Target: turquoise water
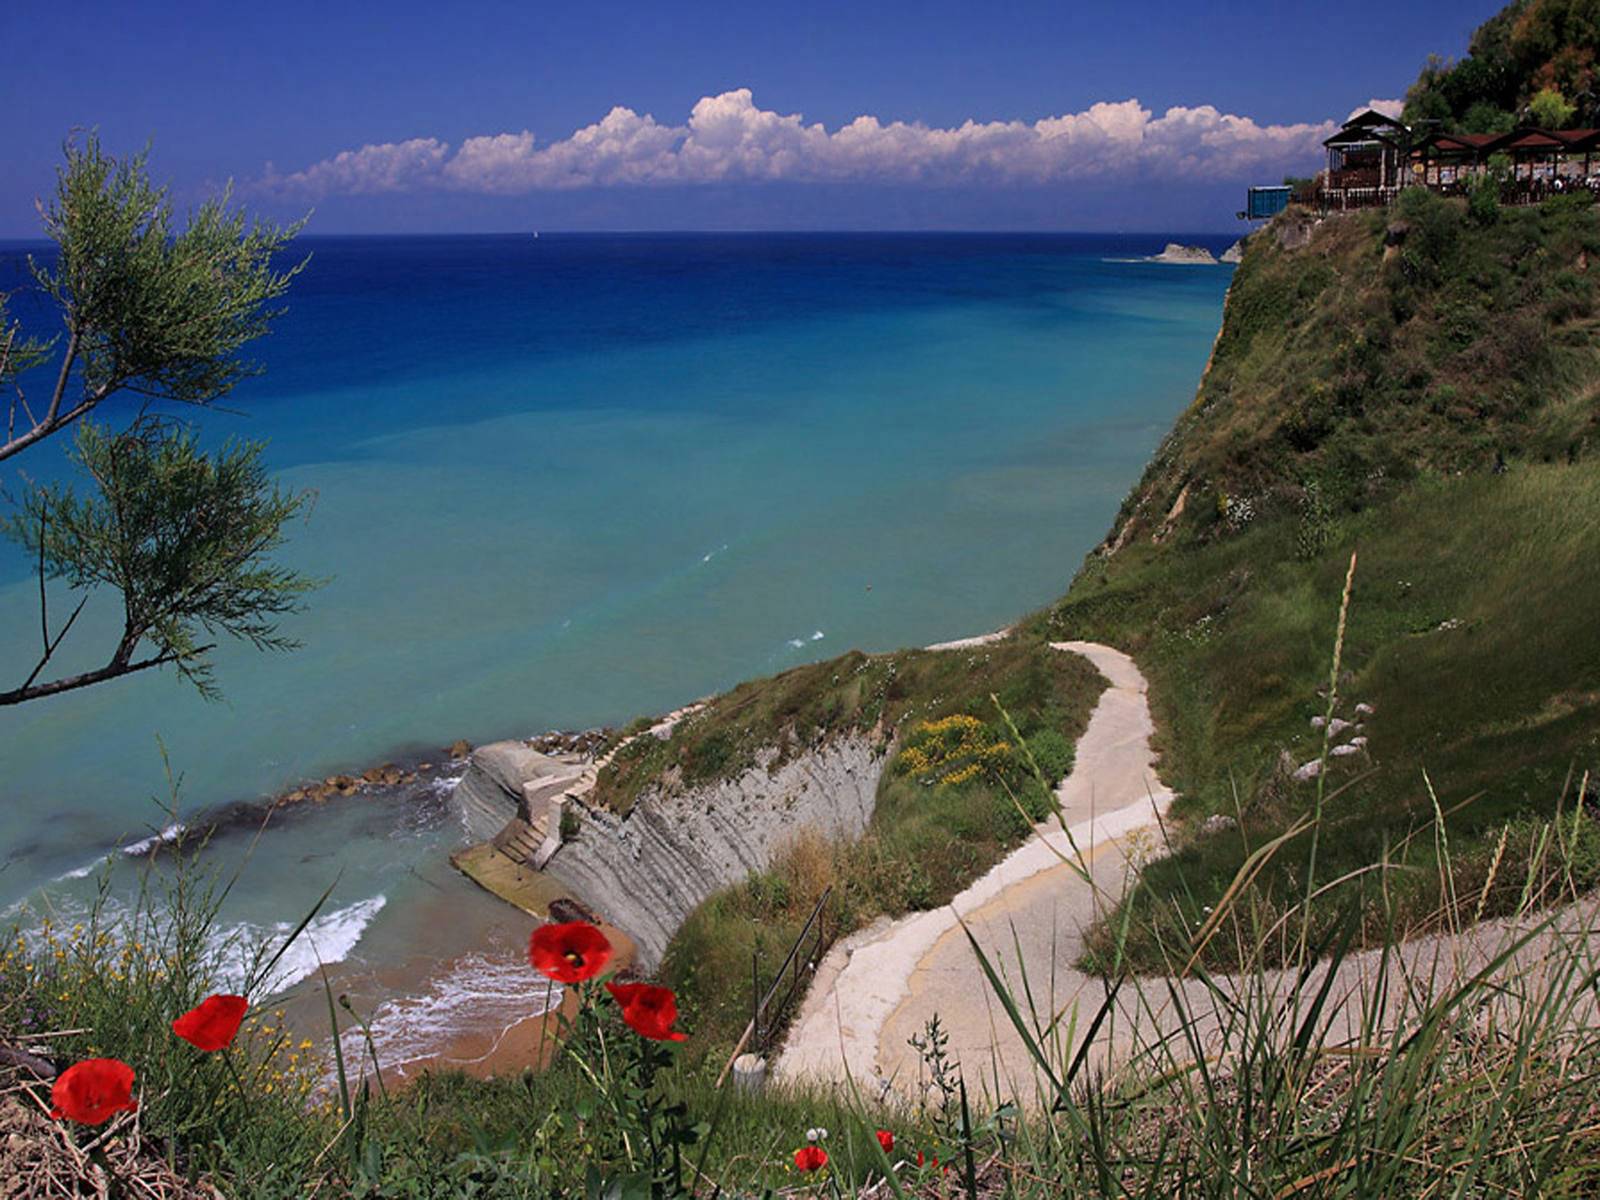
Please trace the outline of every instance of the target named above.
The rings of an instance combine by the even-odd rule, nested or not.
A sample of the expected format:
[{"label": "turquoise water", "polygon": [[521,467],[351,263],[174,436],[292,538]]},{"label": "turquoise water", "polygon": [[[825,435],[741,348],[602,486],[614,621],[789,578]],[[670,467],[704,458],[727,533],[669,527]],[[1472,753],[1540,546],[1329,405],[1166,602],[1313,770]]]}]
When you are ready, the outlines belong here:
[{"label": "turquoise water", "polygon": [[[207,705],[173,676],[145,676],[1,712],[0,901],[81,895],[89,878],[60,878],[167,824],[159,737],[182,781],[184,811],[271,796],[303,780],[449,744],[631,720],[756,676],[854,648],[882,650],[989,631],[1061,593],[1195,385],[1219,321],[1229,269],[1140,263],[1167,239],[1054,236],[551,237],[321,240],[264,355],[269,374],[240,388],[232,403],[247,416],[208,415],[206,432],[264,437],[283,483],[318,494],[311,518],[294,529],[284,559],[329,581],[285,627],[305,647],[285,656],[226,647],[216,658],[225,702]],[[293,918],[337,877],[320,951],[356,963],[406,956],[423,941],[414,914],[443,899],[493,918],[443,861],[461,835],[439,784],[430,794],[355,798],[289,814],[256,839],[246,825],[218,836],[219,861],[252,855],[232,917],[258,930]],[[0,551],[0,671],[25,676],[37,641],[33,585],[15,551]],[[103,646],[103,609],[76,642],[84,664]],[[52,447],[20,460],[34,475],[58,470]],[[0,247],[0,286],[12,286],[18,258]]]}]

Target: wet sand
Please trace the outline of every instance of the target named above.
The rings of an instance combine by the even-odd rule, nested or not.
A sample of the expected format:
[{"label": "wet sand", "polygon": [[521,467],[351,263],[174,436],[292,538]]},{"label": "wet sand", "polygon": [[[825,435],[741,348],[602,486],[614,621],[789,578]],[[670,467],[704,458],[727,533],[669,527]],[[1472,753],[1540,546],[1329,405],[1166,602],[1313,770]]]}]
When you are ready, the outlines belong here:
[{"label": "wet sand", "polygon": [[[508,919],[460,939],[478,947],[469,954],[452,958],[420,957],[378,967],[330,967],[329,985],[335,997],[347,997],[354,1011],[367,1019],[385,1087],[402,1087],[428,1072],[459,1072],[482,1079],[516,1077],[526,1068],[547,1066],[558,1046],[562,1017],[571,1018],[576,1006],[575,991],[551,985],[526,962],[527,938],[539,922],[507,908]],[[299,990],[282,1004],[293,1035],[310,1039],[324,1049],[330,1074],[334,1070],[326,995],[319,983]],[[372,1074],[372,1056],[359,1025],[341,1008],[339,1014],[346,1068],[353,1075]],[[483,979],[487,972],[500,989],[481,1003],[457,1002],[444,1009],[435,998]],[[622,930],[600,925],[616,950],[608,974],[627,968],[636,959],[633,943]],[[553,1011],[543,1012],[552,995],[561,997]]]}]

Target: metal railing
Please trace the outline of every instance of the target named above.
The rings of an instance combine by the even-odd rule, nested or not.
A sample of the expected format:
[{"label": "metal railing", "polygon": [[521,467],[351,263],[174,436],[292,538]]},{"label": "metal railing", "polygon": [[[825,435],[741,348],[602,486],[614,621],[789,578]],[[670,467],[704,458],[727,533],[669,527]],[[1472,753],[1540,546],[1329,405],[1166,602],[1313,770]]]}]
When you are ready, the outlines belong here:
[{"label": "metal railing", "polygon": [[752,1016],[717,1080],[719,1087],[737,1058],[748,1051],[759,1054],[767,1049],[771,1038],[780,1028],[789,1008],[809,981],[828,946],[826,920],[826,910],[832,889],[830,885],[822,893],[796,938],[783,962],[764,991],[761,982],[759,954],[752,954]]}]

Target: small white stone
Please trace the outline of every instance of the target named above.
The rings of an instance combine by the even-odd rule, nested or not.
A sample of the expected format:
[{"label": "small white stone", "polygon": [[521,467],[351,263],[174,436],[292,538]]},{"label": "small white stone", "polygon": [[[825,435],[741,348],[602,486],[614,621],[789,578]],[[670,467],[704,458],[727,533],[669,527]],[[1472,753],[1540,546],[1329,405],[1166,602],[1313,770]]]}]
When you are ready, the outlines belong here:
[{"label": "small white stone", "polygon": [[742,1054],[734,1061],[732,1073],[732,1082],[737,1089],[748,1094],[759,1093],[764,1089],[768,1074],[768,1065],[766,1059],[756,1054]]}]

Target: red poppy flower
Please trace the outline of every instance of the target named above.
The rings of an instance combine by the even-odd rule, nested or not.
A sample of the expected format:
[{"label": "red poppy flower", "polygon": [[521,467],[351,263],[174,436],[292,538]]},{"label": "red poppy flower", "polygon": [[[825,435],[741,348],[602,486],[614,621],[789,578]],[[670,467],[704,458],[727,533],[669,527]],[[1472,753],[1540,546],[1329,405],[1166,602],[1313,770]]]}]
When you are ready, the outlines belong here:
[{"label": "red poppy flower", "polygon": [[671,1029],[678,1016],[675,994],[669,989],[646,984],[617,984],[607,982],[606,988],[621,1007],[624,1021],[637,1033],[646,1038],[661,1041],[684,1041],[686,1035]]},{"label": "red poppy flower", "polygon": [[[925,1165],[925,1160],[923,1152],[919,1151],[917,1155],[917,1166],[920,1168]],[[939,1159],[935,1155],[931,1161],[931,1165],[937,1169],[940,1165]],[[948,1174],[950,1166],[946,1165],[943,1168],[943,1173]]]},{"label": "red poppy flower", "polygon": [[582,982],[598,975],[612,957],[613,949],[603,933],[594,925],[581,921],[542,925],[533,932],[529,944],[529,961],[534,968],[556,982],[567,984]]},{"label": "red poppy flower", "polygon": [[818,1145],[807,1145],[795,1151],[794,1156],[794,1161],[796,1168],[803,1172],[811,1172],[819,1170],[828,1163],[828,1154]]},{"label": "red poppy flower", "polygon": [[206,1053],[216,1051],[229,1046],[236,1036],[248,1008],[248,1002],[244,996],[226,994],[211,995],[199,1005],[172,1022],[173,1033]]},{"label": "red poppy flower", "polygon": [[56,1119],[67,1118],[83,1124],[99,1125],[122,1111],[136,1111],[139,1103],[130,1095],[135,1076],[131,1066],[120,1060],[109,1058],[83,1060],[71,1066],[56,1079],[51,1092],[52,1103],[51,1116]]},{"label": "red poppy flower", "polygon": [[887,1130],[880,1129],[876,1131],[876,1137],[885,1154],[889,1154],[893,1152],[895,1144],[894,1136],[892,1132]]}]

